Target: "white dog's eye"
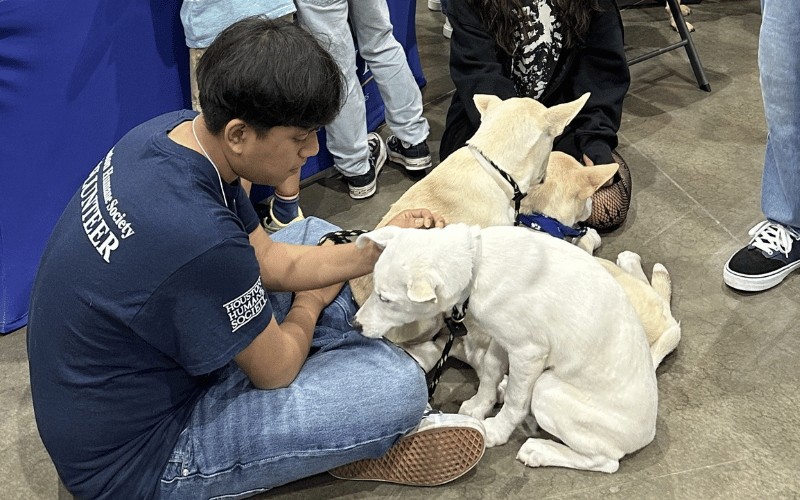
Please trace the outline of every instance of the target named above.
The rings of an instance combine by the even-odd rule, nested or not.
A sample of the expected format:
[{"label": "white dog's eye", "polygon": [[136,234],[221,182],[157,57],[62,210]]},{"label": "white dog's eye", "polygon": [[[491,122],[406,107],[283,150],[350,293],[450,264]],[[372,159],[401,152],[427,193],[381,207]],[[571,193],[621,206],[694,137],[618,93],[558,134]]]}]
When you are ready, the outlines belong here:
[{"label": "white dog's eye", "polygon": [[378,299],[382,302],[387,303],[391,301],[387,298],[386,298],[379,293],[378,295]]}]

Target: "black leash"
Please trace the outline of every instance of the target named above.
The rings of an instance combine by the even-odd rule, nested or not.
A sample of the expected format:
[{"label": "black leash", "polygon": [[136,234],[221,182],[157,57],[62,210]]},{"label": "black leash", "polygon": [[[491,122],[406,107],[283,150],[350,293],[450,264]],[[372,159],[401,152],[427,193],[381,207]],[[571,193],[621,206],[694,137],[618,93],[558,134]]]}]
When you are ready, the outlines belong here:
[{"label": "black leash", "polygon": [[522,193],[518,185],[510,175],[499,167],[490,159],[485,156],[482,151],[474,147],[469,148],[476,153],[477,153],[497,171],[512,187],[514,194],[511,199],[514,203],[514,226],[520,225],[519,216],[521,201],[528,193]]},{"label": "black leash", "polygon": [[[432,398],[441,376],[444,370],[444,365],[448,359],[450,350],[455,339],[466,335],[467,331],[463,323],[467,310],[469,298],[460,306],[454,305],[450,316],[444,319],[449,331],[448,339],[444,347],[441,357],[432,370],[426,375],[429,398]],[[336,244],[344,244],[353,242],[356,237],[370,231],[364,230],[341,230],[328,233],[322,236],[318,241],[318,245],[321,245],[327,241],[332,241]],[[519,193],[517,186],[509,177],[508,179],[514,188],[516,193]],[[519,208],[519,201],[517,201],[517,213]],[[354,305],[358,306],[353,298]],[[519,197],[520,201],[524,195]],[[502,175],[505,172],[500,171]]]},{"label": "black leash", "polygon": [[357,236],[369,232],[368,230],[359,229],[355,230],[341,230],[327,233],[320,238],[317,245],[321,245],[327,241],[331,241],[335,244],[345,244],[353,242]]},{"label": "black leash", "polygon": [[428,389],[429,399],[432,398],[441,376],[444,370],[444,365],[448,359],[450,350],[455,339],[467,335],[466,327],[462,324],[466,315],[469,299],[467,299],[459,309],[458,305],[454,306],[450,316],[444,319],[449,331],[448,338],[444,347],[441,357],[432,370],[425,376],[428,381]]}]

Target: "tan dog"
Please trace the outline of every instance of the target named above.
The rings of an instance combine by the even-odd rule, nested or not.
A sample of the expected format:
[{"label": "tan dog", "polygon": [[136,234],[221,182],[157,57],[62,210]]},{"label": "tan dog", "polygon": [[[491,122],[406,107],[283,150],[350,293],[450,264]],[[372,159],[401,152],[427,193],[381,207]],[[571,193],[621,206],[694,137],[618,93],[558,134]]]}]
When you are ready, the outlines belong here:
[{"label": "tan dog", "polygon": [[[654,365],[658,366],[665,356],[675,348],[680,340],[681,332],[679,324],[671,314],[671,282],[666,268],[659,263],[654,266],[651,285],[641,268],[641,258],[633,252],[623,252],[618,256],[616,264],[604,259],[597,258],[624,288],[641,319],[651,345]],[[552,152],[545,182],[535,187],[522,202],[521,213],[540,213],[557,220],[568,227],[588,218],[591,211],[590,199],[593,193],[616,172],[616,164],[585,167],[570,156],[559,152]],[[590,228],[585,235],[574,243],[590,254],[600,245],[600,236]]]},{"label": "tan dog", "polygon": [[[481,115],[481,125],[466,146],[456,151],[403,194],[391,207],[377,227],[381,227],[399,212],[408,208],[424,207],[444,217],[447,222],[460,222],[482,226],[513,225],[515,218],[512,185],[491,164],[504,171],[514,182],[523,194],[542,182],[546,172],[553,141],[581,109],[589,97],[588,93],[575,101],[547,108],[536,100],[528,98],[512,98],[504,100],[488,95],[476,95],[474,101]],[[439,318],[424,325],[408,325],[390,336],[397,343],[419,338],[422,332],[436,333],[443,324]],[[356,302],[362,305],[372,290],[372,277],[368,275],[349,282]]]},{"label": "tan dog", "polygon": [[[670,19],[670,23],[673,30],[677,31],[677,27],[676,22],[669,6],[669,3],[665,7]],[[681,12],[682,16],[687,16],[691,14],[691,9],[687,6],[681,4],[680,0],[678,2]],[[695,29],[690,23],[686,22],[687,29],[691,32],[695,32]]]},{"label": "tan dog", "polygon": [[[651,286],[642,270],[640,257],[631,251],[619,254],[616,264],[604,259],[596,258],[617,281],[631,300],[645,330],[650,346],[653,365],[657,367],[666,355],[676,347],[681,337],[680,325],[673,317],[670,310],[671,284],[668,272],[661,264],[655,264]],[[586,167],[565,153],[551,152],[545,182],[534,187],[522,203],[520,211],[525,214],[538,213],[557,220],[564,225],[572,226],[588,217],[591,212],[591,195],[616,173],[617,164]],[[508,367],[505,353],[496,353],[488,337],[471,333],[463,341],[459,339],[453,345],[451,356],[468,364],[475,369],[480,382],[477,395],[462,404],[460,412],[480,418],[486,415],[495,403],[504,399],[505,382],[494,386],[498,371],[504,374]],[[441,355],[445,340],[442,336],[434,342],[423,342],[431,337],[420,332],[420,337],[411,338],[411,330],[395,329],[387,335],[388,339],[401,344],[427,371],[431,370]],[[586,234],[574,243],[591,255],[600,244],[600,236],[590,228]],[[394,334],[399,331],[406,335],[402,341]]]}]

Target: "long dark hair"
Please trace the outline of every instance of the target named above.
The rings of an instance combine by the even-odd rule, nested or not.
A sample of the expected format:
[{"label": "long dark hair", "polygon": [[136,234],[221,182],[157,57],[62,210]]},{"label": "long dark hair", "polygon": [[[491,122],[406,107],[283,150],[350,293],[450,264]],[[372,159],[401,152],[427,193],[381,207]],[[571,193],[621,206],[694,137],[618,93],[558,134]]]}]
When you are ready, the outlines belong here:
[{"label": "long dark hair", "polygon": [[[489,33],[493,33],[497,45],[510,55],[514,52],[516,45],[513,34],[520,26],[520,19],[523,4],[521,0],[469,0],[478,10]],[[579,45],[589,30],[593,12],[601,10],[598,0],[553,0],[554,7],[561,23],[564,39],[563,44],[565,48]],[[523,36],[528,35],[523,31]]]}]

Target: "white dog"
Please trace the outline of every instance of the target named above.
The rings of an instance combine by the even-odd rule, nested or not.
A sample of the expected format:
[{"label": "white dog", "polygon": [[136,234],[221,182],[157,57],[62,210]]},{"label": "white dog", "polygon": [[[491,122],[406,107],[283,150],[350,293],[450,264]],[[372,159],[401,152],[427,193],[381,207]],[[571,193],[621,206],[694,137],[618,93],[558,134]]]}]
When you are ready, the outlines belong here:
[{"label": "white dog", "polygon": [[[521,213],[538,215],[534,220],[543,225],[542,229],[563,238],[563,226],[570,227],[587,218],[591,212],[591,195],[616,172],[617,164],[584,166],[568,155],[558,152],[551,152],[544,183],[534,186],[522,201]],[[664,357],[676,347],[680,340],[681,332],[680,325],[672,315],[670,306],[671,284],[667,270],[660,263],[654,266],[651,285],[641,267],[641,258],[635,253],[626,251],[619,254],[615,264],[605,259],[596,258],[620,284],[633,304],[647,334],[654,366],[658,366]],[[474,332],[468,337],[456,339],[449,354],[475,368],[479,380],[478,393],[462,404],[460,412],[482,418],[504,397],[505,381],[498,386],[493,386],[498,371],[505,373],[508,363],[506,354],[490,347],[492,339]],[[439,335],[435,341],[423,342],[430,336],[421,331],[417,338],[411,338],[410,327],[402,327],[388,332],[386,338],[398,344],[416,359],[426,372],[430,372],[441,358],[447,335]],[[600,243],[600,236],[590,228],[586,235],[577,240],[576,244],[590,254]],[[399,338],[398,332],[405,334]]]},{"label": "white dog", "polygon": [[[561,134],[566,126],[582,108],[589,97],[588,93],[575,101],[547,108],[536,100],[528,98],[512,98],[505,100],[489,95],[475,95],[474,101],[481,115],[481,124],[477,132],[469,141],[469,145],[457,150],[422,179],[409,188],[391,207],[376,227],[382,227],[400,211],[410,208],[426,208],[442,216],[446,221],[480,225],[484,227],[498,225],[514,225],[515,218],[513,185],[501,174],[500,170],[513,181],[520,193],[524,194],[543,181],[555,137]],[[356,303],[363,304],[372,289],[371,275],[349,281]],[[393,341],[402,342],[417,335],[412,328],[407,335],[399,331]]]},{"label": "white dog", "polygon": [[[414,230],[386,227],[358,237],[358,245],[369,239],[385,249],[374,269],[374,291],[355,316],[366,337],[381,337],[394,327],[443,314],[470,299],[465,324],[468,331],[491,336],[495,348],[508,353],[508,382],[504,404],[498,415],[485,421],[487,447],[504,444],[530,411],[540,427],[564,442],[531,438],[520,448],[517,458],[528,466],[559,466],[608,472],[617,471],[619,458],[648,444],[654,438],[657,409],[657,385],[649,345],[640,320],[621,286],[595,259],[575,246],[542,233],[514,227],[480,227],[455,224],[442,229]],[[495,371],[501,379],[504,371]]]}]

